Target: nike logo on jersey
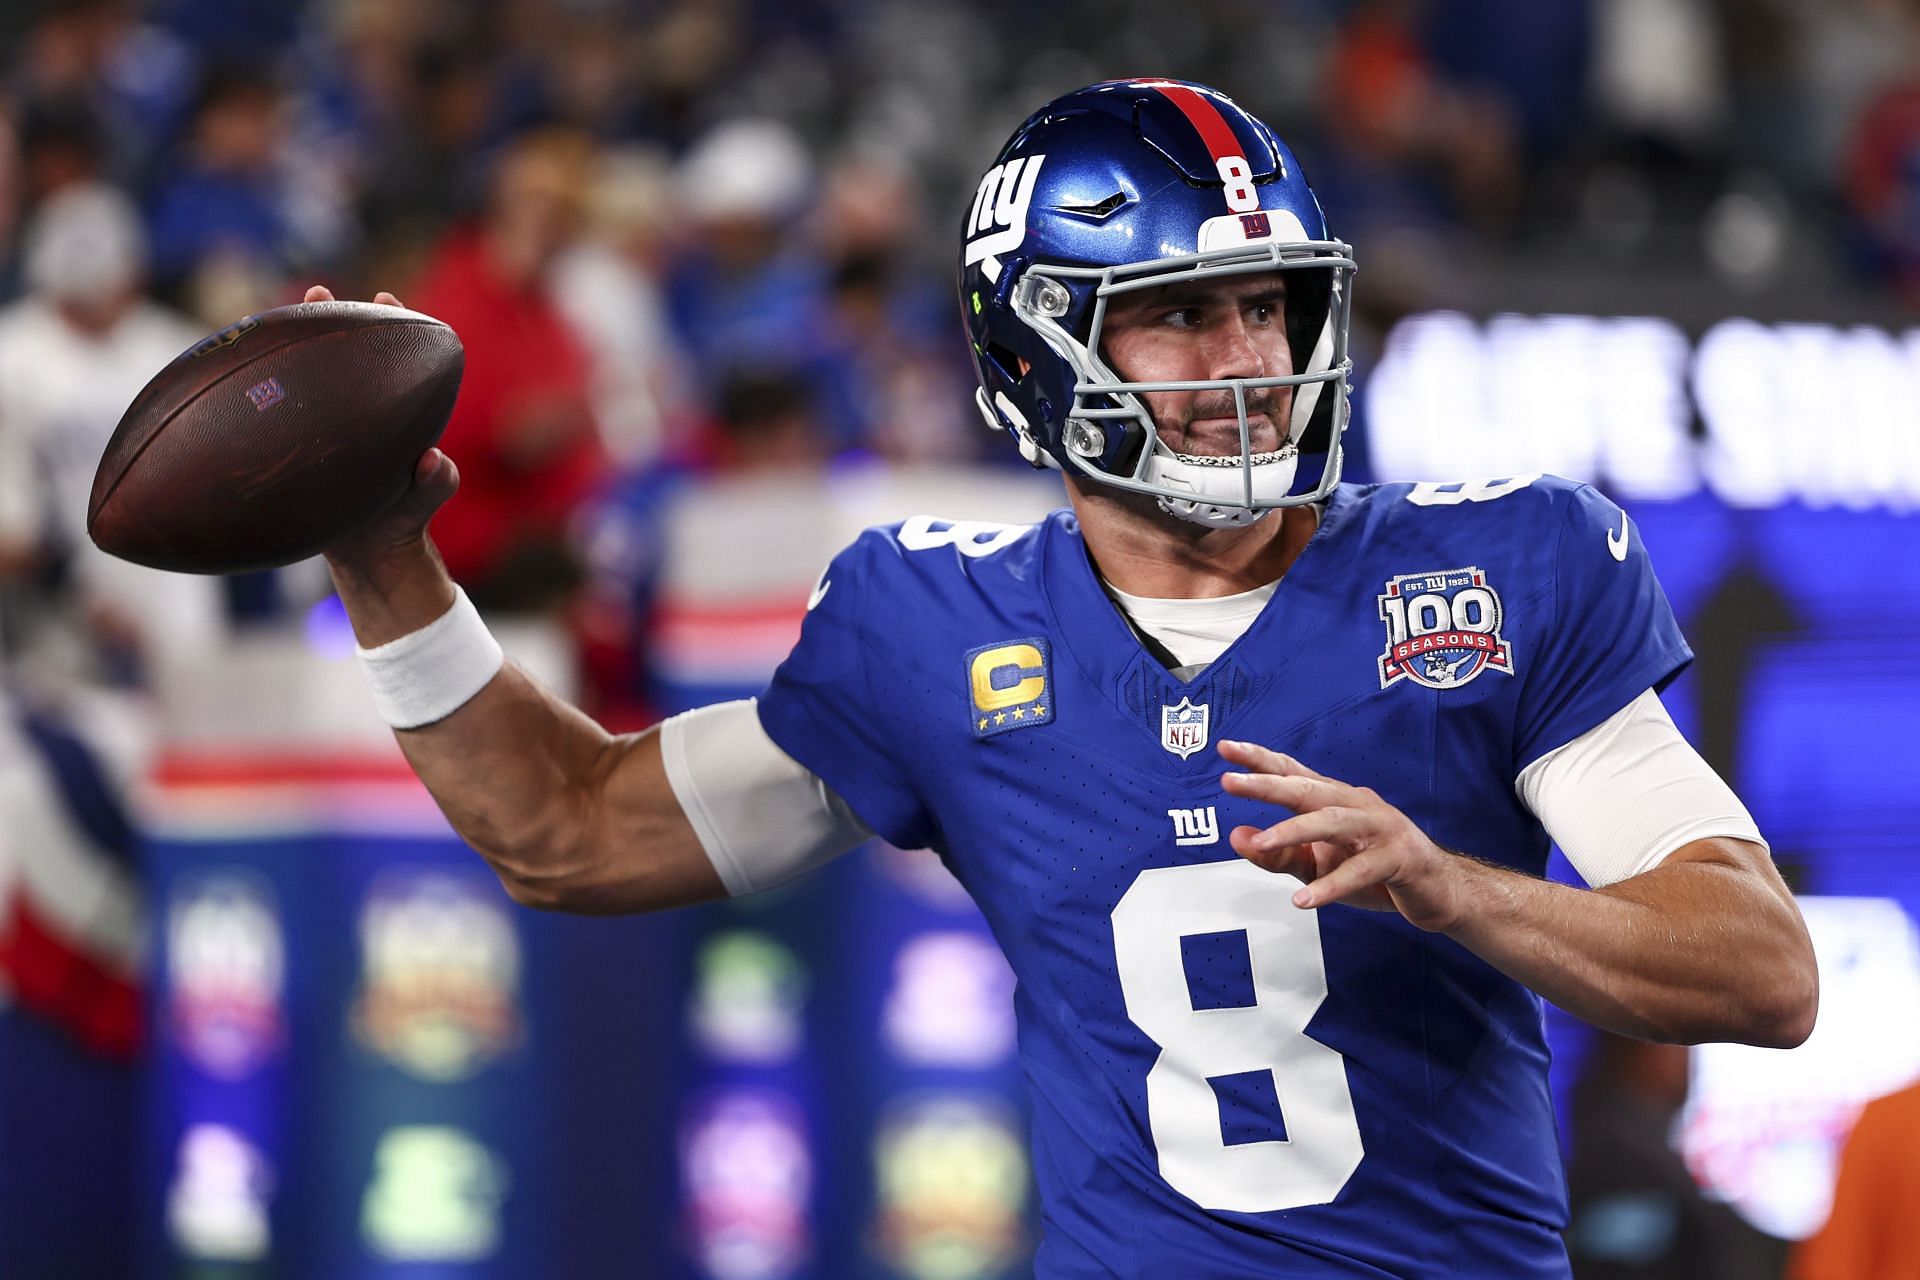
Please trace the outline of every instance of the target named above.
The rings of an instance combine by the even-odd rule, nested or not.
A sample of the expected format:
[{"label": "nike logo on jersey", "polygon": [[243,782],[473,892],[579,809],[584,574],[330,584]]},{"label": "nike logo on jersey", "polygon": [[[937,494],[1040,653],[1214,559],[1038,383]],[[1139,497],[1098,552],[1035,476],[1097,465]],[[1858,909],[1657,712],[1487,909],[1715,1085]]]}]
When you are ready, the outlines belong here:
[{"label": "nike logo on jersey", "polygon": [[1621,523],[1617,539],[1613,530],[1609,529],[1607,533],[1608,548],[1615,561],[1624,562],[1628,548],[1628,522],[1626,513],[1622,512]]},{"label": "nike logo on jersey", "polygon": [[810,594],[806,604],[806,611],[811,612],[822,602],[831,586],[831,580],[823,577]]}]

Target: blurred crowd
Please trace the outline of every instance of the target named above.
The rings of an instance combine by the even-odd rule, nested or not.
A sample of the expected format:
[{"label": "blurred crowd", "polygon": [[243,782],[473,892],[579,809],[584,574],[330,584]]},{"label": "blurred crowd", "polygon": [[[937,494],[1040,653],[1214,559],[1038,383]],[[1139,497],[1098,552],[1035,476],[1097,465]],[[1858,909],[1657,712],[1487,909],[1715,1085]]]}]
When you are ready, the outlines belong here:
[{"label": "blurred crowd", "polygon": [[[0,14],[0,298],[11,298],[0,337],[0,582],[56,584],[64,600],[88,574],[78,522],[91,465],[126,396],[193,336],[326,283],[347,298],[386,288],[456,326],[469,348],[465,388],[445,441],[464,469],[465,492],[435,526],[449,564],[484,608],[561,611],[597,599],[597,632],[617,646],[647,573],[630,548],[600,567],[579,534],[581,512],[602,501],[651,503],[661,484],[745,465],[820,467],[836,459],[1006,461],[975,415],[949,297],[952,219],[996,142],[1032,103],[1100,76],[1152,70],[1224,84],[1294,140],[1338,232],[1362,246],[1364,322],[1447,299],[1463,245],[1548,254],[1566,270],[1693,272],[1742,288],[1814,268],[1868,290],[1920,298],[1920,4],[1897,0],[1218,0],[1185,5],[933,0],[41,0]],[[107,593],[79,612],[107,666],[129,673],[141,646]],[[224,583],[204,606],[239,618],[286,608],[287,583],[270,579]],[[17,603],[0,621],[10,663],[30,647]]]},{"label": "blurred crowd", "polygon": [[[125,709],[167,664],[202,661],[232,628],[313,604],[326,590],[317,574],[162,580],[92,553],[83,524],[93,467],[124,406],[149,376],[203,333],[327,283],[342,298],[388,290],[456,327],[468,349],[464,389],[443,443],[461,464],[463,492],[434,524],[447,563],[485,610],[545,613],[569,626],[585,659],[589,703],[616,725],[651,714],[635,658],[658,565],[646,529],[668,495],[722,477],[812,475],[868,462],[1022,464],[980,425],[949,286],[957,216],[997,143],[1033,104],[1100,77],[1155,72],[1222,85],[1293,140],[1337,232],[1360,247],[1362,325],[1375,334],[1401,310],[1452,300],[1464,252],[1491,247],[1568,272],[1647,272],[1751,292],[1805,279],[1920,306],[1920,0],[637,0],[16,0],[0,7],[0,711],[0,791],[16,824],[37,802],[57,840],[98,846],[77,921],[0,921],[0,967],[22,988],[21,930],[91,932],[133,955],[125,829],[82,830],[77,815],[136,772],[153,728]],[[1664,1140],[1684,1085],[1684,1054],[1612,1045],[1585,1103],[1598,1135],[1575,1179],[1589,1275],[1709,1274],[1693,1264],[1635,1271],[1631,1255],[1653,1236],[1724,1255],[1730,1214],[1700,1202]],[[101,763],[91,800],[61,802],[46,780],[77,752]],[[123,1000],[93,1037],[110,1048],[133,1042]],[[33,868],[0,850],[0,890]],[[44,1000],[71,999],[63,969]],[[1638,1161],[1640,1183],[1608,1182]]]}]

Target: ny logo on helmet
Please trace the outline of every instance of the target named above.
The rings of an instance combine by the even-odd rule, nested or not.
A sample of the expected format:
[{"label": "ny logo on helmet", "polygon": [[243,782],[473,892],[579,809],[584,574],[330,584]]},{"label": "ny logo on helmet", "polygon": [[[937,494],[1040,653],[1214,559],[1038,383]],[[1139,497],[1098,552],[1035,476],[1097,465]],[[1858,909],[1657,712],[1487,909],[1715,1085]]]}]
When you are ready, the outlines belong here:
[{"label": "ny logo on helmet", "polygon": [[1011,160],[990,169],[981,181],[966,225],[968,239],[965,247],[963,266],[979,262],[990,280],[998,280],[1000,267],[997,256],[1018,248],[1025,238],[1027,216],[1045,154]]}]

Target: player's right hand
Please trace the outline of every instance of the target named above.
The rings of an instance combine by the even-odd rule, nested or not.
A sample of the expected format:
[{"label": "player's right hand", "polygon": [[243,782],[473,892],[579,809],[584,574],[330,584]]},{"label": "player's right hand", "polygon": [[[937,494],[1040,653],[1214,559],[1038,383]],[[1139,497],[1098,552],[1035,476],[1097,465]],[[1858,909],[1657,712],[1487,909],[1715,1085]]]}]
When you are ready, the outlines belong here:
[{"label": "player's right hand", "polygon": [[[365,574],[377,573],[383,563],[426,554],[426,531],[433,514],[457,491],[460,473],[450,457],[437,448],[429,448],[415,464],[411,487],[395,504],[323,553],[334,566]],[[305,292],[304,302],[330,302],[336,299],[326,286],[314,285]],[[375,294],[375,304],[399,307],[403,305],[394,293],[383,291]]]},{"label": "player's right hand", "polygon": [[1469,889],[1468,877],[1479,864],[1434,842],[1405,814],[1375,792],[1317,773],[1296,759],[1253,743],[1223,740],[1216,745],[1221,758],[1251,771],[1224,773],[1221,784],[1228,793],[1293,809],[1295,816],[1265,828],[1241,825],[1228,834],[1233,851],[1269,871],[1293,875],[1304,883],[1293,896],[1294,906],[1315,909],[1334,902],[1380,911],[1396,911],[1424,931],[1447,932],[1464,917]]}]

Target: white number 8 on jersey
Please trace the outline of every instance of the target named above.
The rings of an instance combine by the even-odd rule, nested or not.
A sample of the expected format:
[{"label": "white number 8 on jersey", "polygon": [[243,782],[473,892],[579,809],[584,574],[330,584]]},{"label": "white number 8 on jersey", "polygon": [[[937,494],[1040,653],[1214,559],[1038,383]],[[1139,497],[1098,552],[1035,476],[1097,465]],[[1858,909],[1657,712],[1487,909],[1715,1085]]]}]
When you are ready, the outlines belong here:
[{"label": "white number 8 on jersey", "polygon": [[[1267,1212],[1329,1202],[1339,1193],[1362,1159],[1363,1150],[1342,1055],[1306,1035],[1306,1027],[1328,993],[1318,914],[1294,907],[1289,899],[1301,881],[1235,860],[1143,871],[1112,912],[1118,973],[1129,1018],[1162,1049],[1146,1079],[1149,1124],[1164,1180],[1205,1209],[1241,1212]],[[1193,1009],[1182,957],[1182,937],[1228,931],[1245,932],[1256,1003],[1236,1008]],[[1228,1144],[1223,1139],[1219,1102],[1207,1078],[1270,1069],[1288,1139]]]}]

